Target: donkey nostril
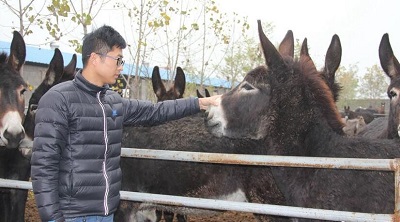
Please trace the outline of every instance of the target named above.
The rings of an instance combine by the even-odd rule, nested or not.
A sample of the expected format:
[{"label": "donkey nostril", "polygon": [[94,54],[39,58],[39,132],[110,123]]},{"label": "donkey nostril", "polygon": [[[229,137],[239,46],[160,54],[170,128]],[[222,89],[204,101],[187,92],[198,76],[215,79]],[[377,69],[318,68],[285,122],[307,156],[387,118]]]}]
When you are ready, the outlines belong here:
[{"label": "donkey nostril", "polygon": [[5,130],[3,134],[4,135],[2,136],[10,142],[11,141],[19,141],[25,138],[25,133],[23,131],[17,134],[16,135],[11,133],[7,130]]},{"label": "donkey nostril", "polygon": [[3,134],[3,137],[8,140],[11,138],[12,138],[12,134],[10,133],[6,130],[5,130]]},{"label": "donkey nostril", "polygon": [[25,138],[25,134],[26,133],[22,132],[18,134],[17,139],[21,140]]}]

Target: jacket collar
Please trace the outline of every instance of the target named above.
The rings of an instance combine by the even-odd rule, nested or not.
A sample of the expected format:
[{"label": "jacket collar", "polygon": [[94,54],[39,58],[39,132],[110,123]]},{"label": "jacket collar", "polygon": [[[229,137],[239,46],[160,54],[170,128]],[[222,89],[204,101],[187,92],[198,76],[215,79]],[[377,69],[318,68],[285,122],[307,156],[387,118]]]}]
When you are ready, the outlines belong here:
[{"label": "jacket collar", "polygon": [[86,80],[82,74],[82,70],[79,70],[76,74],[74,79],[73,82],[81,89],[95,96],[99,92],[101,92],[101,94],[105,94],[108,89],[109,89],[109,85],[105,85],[102,87],[97,86],[93,84]]}]

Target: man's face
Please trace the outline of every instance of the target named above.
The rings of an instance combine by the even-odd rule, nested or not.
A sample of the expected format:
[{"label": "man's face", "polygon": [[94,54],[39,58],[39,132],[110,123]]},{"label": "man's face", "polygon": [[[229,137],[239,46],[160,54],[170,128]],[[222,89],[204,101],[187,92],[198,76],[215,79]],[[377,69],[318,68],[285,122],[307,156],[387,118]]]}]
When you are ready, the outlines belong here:
[{"label": "man's face", "polygon": [[114,84],[119,76],[121,71],[123,70],[123,61],[122,49],[117,47],[113,47],[111,51],[106,54],[96,54],[98,61],[96,64],[96,69],[97,77],[96,81],[97,83],[96,85],[102,86],[106,84]]}]

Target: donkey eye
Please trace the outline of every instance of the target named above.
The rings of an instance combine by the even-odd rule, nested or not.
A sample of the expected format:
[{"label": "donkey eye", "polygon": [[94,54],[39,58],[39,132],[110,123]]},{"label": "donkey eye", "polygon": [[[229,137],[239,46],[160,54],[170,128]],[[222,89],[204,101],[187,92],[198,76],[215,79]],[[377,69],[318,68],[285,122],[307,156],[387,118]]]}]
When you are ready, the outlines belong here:
[{"label": "donkey eye", "polygon": [[248,83],[246,83],[242,85],[242,88],[248,90],[253,90],[255,87]]},{"label": "donkey eye", "polygon": [[20,95],[23,95],[27,90],[25,88],[20,91]]},{"label": "donkey eye", "polygon": [[388,95],[391,100],[392,98],[397,96],[397,93],[395,91],[391,90],[388,94]]}]

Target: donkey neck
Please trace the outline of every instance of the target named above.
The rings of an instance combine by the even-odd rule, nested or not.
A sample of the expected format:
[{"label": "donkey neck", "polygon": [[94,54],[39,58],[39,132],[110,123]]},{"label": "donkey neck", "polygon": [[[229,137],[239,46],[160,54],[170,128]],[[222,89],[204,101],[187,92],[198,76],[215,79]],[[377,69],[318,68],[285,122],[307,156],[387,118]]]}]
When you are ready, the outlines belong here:
[{"label": "donkey neck", "polygon": [[[302,139],[303,141],[299,140],[295,143],[287,144],[283,147],[279,147],[285,155],[289,156],[298,155],[292,150],[299,149],[297,153],[305,156],[320,157],[355,158],[369,158],[392,159],[400,156],[399,146],[400,144],[399,140],[357,138],[351,138],[335,133],[324,121],[317,121]],[[310,203],[311,199],[318,196],[317,194],[311,194],[316,181],[320,180],[321,170],[312,168],[271,167],[272,174],[279,188],[284,195],[288,205],[293,205],[305,207],[316,203]]]},{"label": "donkey neck", "polygon": [[377,159],[375,158],[387,159],[398,158],[400,155],[400,149],[398,148],[400,144],[400,140],[380,139],[375,139],[360,137],[349,137],[335,133],[328,127],[317,123],[307,135],[304,141],[304,146],[309,152],[310,156],[323,157],[357,158],[366,158]]}]

